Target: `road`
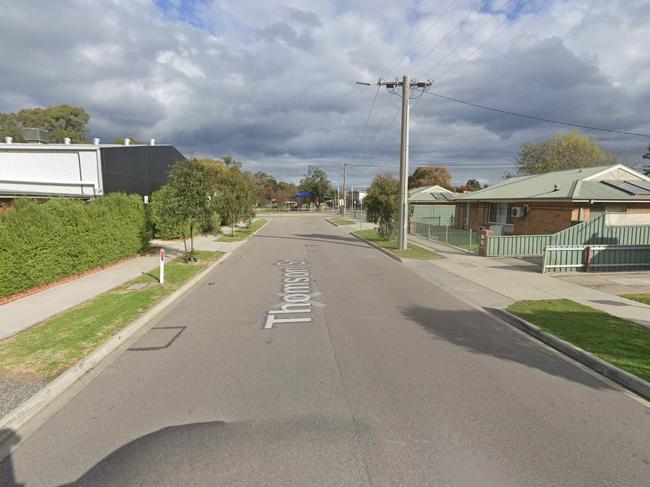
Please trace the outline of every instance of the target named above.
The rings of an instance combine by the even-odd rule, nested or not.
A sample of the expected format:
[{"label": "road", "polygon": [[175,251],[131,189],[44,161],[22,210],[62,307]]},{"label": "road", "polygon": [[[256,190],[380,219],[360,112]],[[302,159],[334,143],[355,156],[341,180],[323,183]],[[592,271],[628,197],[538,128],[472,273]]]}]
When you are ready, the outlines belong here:
[{"label": "road", "polygon": [[[638,486],[650,484],[650,410],[646,405],[497,320],[427,282],[405,267],[317,217],[277,218],[188,293],[144,338],[125,352],[21,444],[3,464],[0,485],[206,485],[322,485]],[[309,275],[309,301],[286,286],[286,280]],[[268,314],[290,301],[295,305],[284,308],[310,313]],[[289,317],[302,321],[278,322]]]}]

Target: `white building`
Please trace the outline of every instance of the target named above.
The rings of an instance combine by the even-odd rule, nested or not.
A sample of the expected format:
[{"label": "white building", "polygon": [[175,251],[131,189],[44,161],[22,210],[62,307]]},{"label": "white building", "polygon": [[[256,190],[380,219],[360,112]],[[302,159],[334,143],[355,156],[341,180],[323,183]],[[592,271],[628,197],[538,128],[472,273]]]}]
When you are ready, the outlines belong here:
[{"label": "white building", "polygon": [[39,144],[5,143],[0,145],[0,198],[10,198],[16,196],[67,196],[89,198],[103,194],[100,146],[89,144]]}]

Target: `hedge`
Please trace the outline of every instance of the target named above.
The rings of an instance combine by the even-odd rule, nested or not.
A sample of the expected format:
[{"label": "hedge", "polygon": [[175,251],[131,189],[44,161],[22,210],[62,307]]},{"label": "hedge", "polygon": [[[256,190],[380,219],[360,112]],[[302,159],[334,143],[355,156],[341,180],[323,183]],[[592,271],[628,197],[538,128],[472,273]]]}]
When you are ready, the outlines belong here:
[{"label": "hedge", "polygon": [[150,231],[143,202],[139,196],[114,193],[89,202],[63,198],[51,199],[44,203],[28,200],[16,200],[13,211],[0,215],[0,297],[8,296],[129,257],[143,250],[148,246]]}]

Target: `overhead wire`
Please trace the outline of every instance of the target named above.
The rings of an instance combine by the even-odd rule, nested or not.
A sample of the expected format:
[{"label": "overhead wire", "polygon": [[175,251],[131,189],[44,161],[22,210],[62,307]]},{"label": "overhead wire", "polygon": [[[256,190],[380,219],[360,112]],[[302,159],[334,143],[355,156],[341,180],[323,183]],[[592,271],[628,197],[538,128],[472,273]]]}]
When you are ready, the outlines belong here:
[{"label": "overhead wire", "polygon": [[417,66],[418,66],[430,55],[458,28],[483,4],[485,0],[480,0],[475,8],[466,14],[460,22],[459,22],[443,37],[410,68],[412,72]]},{"label": "overhead wire", "polygon": [[[424,76],[428,74],[436,68],[445,59],[454,52],[460,48],[464,43],[470,39],[478,32],[484,28],[493,18],[492,16],[486,16],[486,19],[476,28],[466,36],[463,40],[450,50],[442,57],[438,58],[439,61],[421,75]],[[512,5],[515,0],[511,0],[500,10],[505,11]]]},{"label": "overhead wire", "polygon": [[452,0],[446,7],[442,12],[436,19],[420,37],[414,42],[400,58],[396,64],[392,67],[390,71],[393,72],[396,68],[402,64],[407,57],[413,50],[429,33],[442,19],[446,14],[449,10],[458,0]]},{"label": "overhead wire", "polygon": [[[440,78],[454,69],[472,56],[479,52],[487,45],[502,35],[507,30],[511,28],[527,16],[525,15],[520,15],[515,21],[507,23],[503,28],[475,49],[464,56],[457,62],[444,71],[437,75],[435,79],[440,79]],[[532,9],[528,14],[540,12],[547,0],[540,0],[537,4],[536,8]]]},{"label": "overhead wire", "polygon": [[586,125],[576,123],[545,118],[531,115],[523,114],[493,107],[491,107],[468,101],[459,99],[436,93],[425,91],[426,94],[450,101],[466,105],[485,110],[491,111],[516,117],[560,125],[581,128],[587,130],[599,131],[646,138],[650,138],[650,134],[646,134],[606,128]]}]

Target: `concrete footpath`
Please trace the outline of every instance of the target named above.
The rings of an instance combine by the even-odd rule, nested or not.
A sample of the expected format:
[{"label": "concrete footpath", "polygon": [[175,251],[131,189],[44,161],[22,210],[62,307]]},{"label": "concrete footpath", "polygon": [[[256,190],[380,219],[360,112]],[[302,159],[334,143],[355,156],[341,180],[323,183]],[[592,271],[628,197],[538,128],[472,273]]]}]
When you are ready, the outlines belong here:
[{"label": "concrete footpath", "polygon": [[409,241],[431,249],[447,258],[429,262],[431,266],[421,266],[418,261],[411,261],[406,264],[424,277],[451,290],[466,299],[480,306],[487,306],[503,309],[513,302],[521,300],[536,300],[565,298],[627,320],[633,321],[646,326],[650,326],[650,306],[615,295],[569,282],[553,276],[539,272],[539,266],[520,259],[510,258],[487,258],[463,252],[410,234]]},{"label": "concrete footpath", "polygon": [[[650,306],[623,298],[618,295],[583,286],[558,277],[540,273],[538,265],[517,258],[487,258],[472,254],[413,235],[409,235],[410,242],[432,250],[446,258],[428,261],[405,259],[404,264],[425,279],[478,306],[502,309],[519,300],[567,299],[646,326],[650,326]],[[350,232],[359,230],[359,224],[338,227]],[[373,224],[363,222],[362,228],[374,228]],[[630,288],[629,293],[635,292]]]},{"label": "concrete footpath", "polygon": [[[156,268],[159,259],[158,255],[140,257],[53,287],[0,306],[0,339],[6,338],[15,334],[40,322],[87,301],[124,283]],[[211,235],[195,237],[195,249],[200,250],[230,252],[240,246],[243,242],[228,243],[215,241],[215,237]],[[152,241],[151,245],[164,247],[169,258],[173,258],[183,250],[183,241],[178,241]]]}]

